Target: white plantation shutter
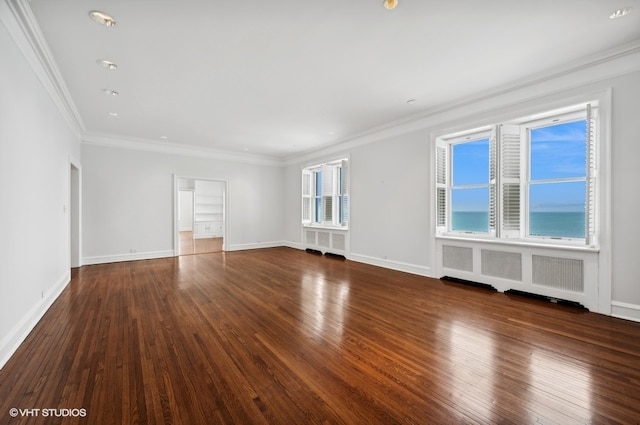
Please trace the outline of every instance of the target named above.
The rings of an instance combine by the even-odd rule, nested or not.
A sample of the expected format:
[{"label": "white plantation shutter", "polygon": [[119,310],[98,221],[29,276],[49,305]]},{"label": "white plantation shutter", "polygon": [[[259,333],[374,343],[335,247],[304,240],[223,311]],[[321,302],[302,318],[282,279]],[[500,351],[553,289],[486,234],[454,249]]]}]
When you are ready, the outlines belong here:
[{"label": "white plantation shutter", "polygon": [[313,180],[311,171],[303,168],[302,173],[302,223],[310,223],[312,215],[312,184]]},{"label": "white plantation shutter", "polygon": [[489,197],[490,195],[489,204],[489,230],[490,234],[495,235],[497,234],[497,225],[499,218],[497,193],[498,177],[497,133],[497,129],[495,126],[492,130],[489,143]]},{"label": "white plantation shutter", "polygon": [[335,216],[334,211],[334,196],[336,193],[336,171],[336,167],[331,165],[322,165],[322,198],[323,222],[330,224],[332,224]]},{"label": "white plantation shutter", "polygon": [[521,219],[521,174],[522,164],[520,133],[520,126],[508,124],[498,126],[498,149],[501,154],[498,163],[500,173],[498,177],[501,199],[500,197],[499,224],[499,237],[520,237]]},{"label": "white plantation shutter", "polygon": [[436,142],[435,158],[436,182],[436,229],[437,233],[443,233],[447,231],[447,199],[448,181],[447,177],[448,173],[448,144],[441,139],[437,139]]},{"label": "white plantation shutter", "polygon": [[341,216],[339,219],[340,223],[344,226],[349,223],[349,164],[348,160],[341,160],[342,178],[342,184],[340,189],[341,201]]},{"label": "white plantation shutter", "polygon": [[597,155],[596,149],[597,127],[596,116],[597,110],[587,103],[587,124],[586,157],[586,195],[585,218],[585,231],[586,245],[592,245],[596,243],[595,237],[596,233],[595,224],[596,184],[597,168],[597,163],[596,159]]}]

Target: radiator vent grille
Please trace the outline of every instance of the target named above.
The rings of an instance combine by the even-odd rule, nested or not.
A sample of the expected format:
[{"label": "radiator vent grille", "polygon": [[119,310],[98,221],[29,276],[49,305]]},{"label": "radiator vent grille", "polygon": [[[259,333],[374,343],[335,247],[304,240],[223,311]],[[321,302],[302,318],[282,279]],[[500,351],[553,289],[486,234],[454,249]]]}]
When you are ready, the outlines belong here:
[{"label": "radiator vent grille", "polygon": [[520,253],[504,252],[489,250],[481,250],[481,274],[488,276],[490,276],[518,281],[522,281],[522,257]]},{"label": "radiator vent grille", "polygon": [[316,232],[312,230],[306,230],[305,235],[305,241],[307,244],[311,244],[315,245],[316,243]]},{"label": "radiator vent grille", "polygon": [[326,232],[318,232],[318,239],[317,243],[319,246],[326,247],[330,247],[330,240],[331,234]]},{"label": "radiator vent grille", "polygon": [[576,292],[584,292],[583,260],[532,255],[532,279],[533,283],[559,289]]},{"label": "radiator vent grille", "polygon": [[346,245],[345,241],[346,241],[345,235],[341,234],[333,234],[332,242],[332,246],[334,249],[343,251],[346,250]]},{"label": "radiator vent grille", "polygon": [[469,272],[473,271],[473,252],[472,248],[451,246],[443,245],[443,266],[447,268]]}]

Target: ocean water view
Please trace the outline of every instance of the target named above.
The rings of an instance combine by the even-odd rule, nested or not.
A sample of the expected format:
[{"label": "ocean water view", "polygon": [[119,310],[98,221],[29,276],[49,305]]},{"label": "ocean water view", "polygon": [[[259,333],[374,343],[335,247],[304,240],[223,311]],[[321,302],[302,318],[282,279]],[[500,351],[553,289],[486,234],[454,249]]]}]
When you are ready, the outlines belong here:
[{"label": "ocean water view", "polygon": [[[585,214],[582,212],[531,212],[529,220],[530,224],[530,235],[535,236],[559,237],[572,238],[585,238]],[[488,213],[484,212],[454,212],[452,219],[452,230],[457,231],[480,232],[488,232]]]}]

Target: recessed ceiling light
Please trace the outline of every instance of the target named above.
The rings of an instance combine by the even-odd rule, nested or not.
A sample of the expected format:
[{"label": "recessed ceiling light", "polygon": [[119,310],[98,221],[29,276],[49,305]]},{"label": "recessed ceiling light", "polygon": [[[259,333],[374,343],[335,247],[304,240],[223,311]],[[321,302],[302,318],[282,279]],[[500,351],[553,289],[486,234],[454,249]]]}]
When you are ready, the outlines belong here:
[{"label": "recessed ceiling light", "polygon": [[103,59],[100,59],[95,62],[102,67],[107,69],[114,70],[118,68],[117,64],[111,61]]},{"label": "recessed ceiling light", "polygon": [[114,112],[109,112],[108,115],[114,118],[117,117],[118,117],[118,113]]},{"label": "recessed ceiling light", "polygon": [[119,94],[117,91],[110,89],[102,89],[102,92],[107,95],[116,96]]},{"label": "recessed ceiling light", "polygon": [[89,15],[92,20],[100,24],[105,26],[110,27],[116,26],[116,22],[112,17],[107,14],[103,12],[93,10],[95,11],[89,11]]},{"label": "recessed ceiling light", "polygon": [[385,9],[391,10],[398,6],[398,0],[384,0],[383,5]]},{"label": "recessed ceiling light", "polygon": [[631,12],[631,8],[629,7],[624,7],[626,8],[619,9],[613,12],[609,17],[611,19],[617,19],[622,17],[625,16]]},{"label": "recessed ceiling light", "polygon": [[165,140],[167,139],[167,136],[160,136],[160,139]]}]

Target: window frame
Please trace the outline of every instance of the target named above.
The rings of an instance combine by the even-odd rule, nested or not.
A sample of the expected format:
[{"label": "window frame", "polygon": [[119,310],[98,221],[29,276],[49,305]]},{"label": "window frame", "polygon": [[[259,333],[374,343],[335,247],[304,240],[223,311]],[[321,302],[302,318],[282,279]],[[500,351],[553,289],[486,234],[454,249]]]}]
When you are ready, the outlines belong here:
[{"label": "window frame", "polygon": [[302,168],[302,226],[340,229],[347,230],[349,221],[348,212],[349,189],[348,185],[348,157]]},{"label": "window frame", "polygon": [[[539,184],[556,183],[567,183],[585,181],[585,187],[588,179],[588,158],[585,162],[585,173],[584,177],[574,177],[539,179],[532,179],[531,175],[532,169],[532,148],[531,131],[534,130],[557,125],[586,120],[587,130],[588,134],[588,118],[589,112],[585,109],[550,115],[520,124],[521,128],[521,137],[525,145],[526,153],[526,161],[523,162],[524,167],[523,172],[524,177],[523,182],[524,189],[523,196],[521,201],[524,207],[524,225],[522,230],[523,236],[528,239],[541,240],[562,240],[570,242],[586,243],[587,235],[587,231],[585,227],[585,238],[571,237],[557,237],[549,235],[532,235],[530,227],[531,207],[531,187]],[[585,196],[585,221],[588,216],[588,201],[586,193]],[[588,149],[589,142],[587,133],[586,149]]]},{"label": "window frame", "polygon": [[[501,123],[438,136],[434,137],[435,181],[433,198],[435,206],[435,236],[483,240],[492,240],[503,243],[531,243],[539,245],[578,247],[598,249],[596,219],[600,184],[597,180],[600,144],[599,121],[599,99],[572,104],[573,106],[550,108],[541,113],[531,114],[517,120],[505,120]],[[580,119],[587,119],[587,158],[586,175],[585,238],[576,238],[530,235],[529,226],[530,207],[529,202],[530,172],[530,162],[531,158],[529,137],[524,138],[523,134],[534,126],[541,127],[545,123],[556,124],[559,117],[562,122],[576,121]],[[495,193],[491,193],[489,220],[489,233],[452,230],[452,210],[453,164],[452,146],[465,140],[478,140],[480,135],[487,131],[491,133],[490,148],[490,185],[494,183]],[[515,213],[518,221],[516,231],[504,228],[505,203],[504,184],[510,184],[519,191],[517,195],[518,203]],[[514,167],[519,167],[517,179],[507,179],[503,176],[505,163],[504,145],[510,136],[512,142],[517,137],[517,150],[513,161]],[[445,184],[440,180],[445,175]],[[444,164],[445,170],[443,174],[442,168]]]},{"label": "window frame", "polygon": [[[491,227],[491,188],[492,184],[491,173],[491,130],[482,130],[480,131],[475,131],[447,140],[449,150],[448,155],[450,163],[448,171],[448,178],[451,183],[448,193],[449,204],[448,209],[448,219],[450,231],[458,233],[480,235],[488,235],[495,234]],[[489,197],[487,214],[488,214],[487,232],[463,230],[452,230],[454,213],[453,204],[453,190],[459,190],[484,188],[487,187]],[[487,166],[488,175],[487,176],[487,183],[477,184],[471,184],[455,185],[454,182],[455,169],[454,165],[455,159],[454,152],[454,147],[462,144],[478,142],[486,139],[490,142],[488,147],[489,151]]]}]

